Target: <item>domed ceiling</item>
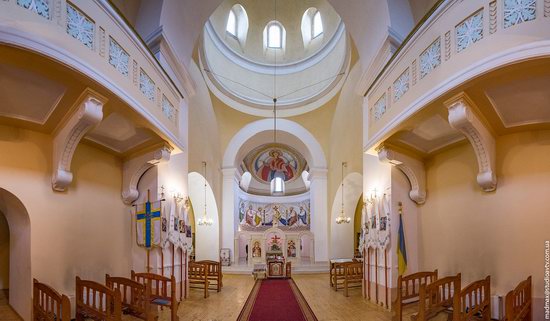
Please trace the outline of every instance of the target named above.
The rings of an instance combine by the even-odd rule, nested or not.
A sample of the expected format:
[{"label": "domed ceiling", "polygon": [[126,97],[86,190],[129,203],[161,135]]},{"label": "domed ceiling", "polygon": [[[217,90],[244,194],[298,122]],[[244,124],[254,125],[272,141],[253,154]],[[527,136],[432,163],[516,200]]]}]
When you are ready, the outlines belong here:
[{"label": "domed ceiling", "polygon": [[225,0],[214,12],[205,25],[199,57],[204,76],[211,91],[224,103],[236,109],[253,115],[268,117],[272,116],[273,98],[276,97],[278,109],[283,117],[301,114],[322,106],[338,92],[349,69],[350,53],[347,34],[342,20],[326,0],[286,0],[268,1],[246,0]]}]

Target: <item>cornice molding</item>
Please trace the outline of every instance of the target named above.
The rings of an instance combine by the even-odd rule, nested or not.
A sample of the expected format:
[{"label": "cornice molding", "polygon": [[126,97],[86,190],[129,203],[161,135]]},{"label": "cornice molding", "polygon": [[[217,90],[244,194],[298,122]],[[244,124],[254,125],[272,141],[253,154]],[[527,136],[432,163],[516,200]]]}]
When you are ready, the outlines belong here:
[{"label": "cornice molding", "polygon": [[66,189],[73,179],[73,175],[70,169],[73,156],[76,149],[79,143],[86,133],[87,133],[101,121],[103,117],[103,107],[107,99],[87,88],[77,100],[76,106],[78,106],[67,119],[65,122],[56,129],[53,141],[53,162],[52,185],[53,190],[61,192],[66,190]]},{"label": "cornice molding", "polygon": [[497,180],[495,172],[496,154],[496,148],[495,139],[491,132],[472,110],[473,103],[469,97],[463,92],[444,102],[444,105],[448,108],[449,114],[448,118],[451,126],[462,133],[470,142],[476,155],[478,162],[478,170],[477,181],[484,191],[489,192],[496,190],[497,184]]},{"label": "cornice molding", "polygon": [[124,203],[129,205],[139,198],[139,192],[137,186],[140,179],[146,171],[162,162],[168,161],[172,152],[172,148],[167,145],[163,145],[153,150],[140,155],[137,155],[125,161],[123,165],[123,183],[122,198]]},{"label": "cornice molding", "polygon": [[377,148],[378,156],[380,161],[388,163],[402,171],[409,180],[411,187],[409,194],[410,198],[416,203],[420,205],[425,203],[426,199],[426,173],[423,161],[417,158],[404,154],[384,145]]}]

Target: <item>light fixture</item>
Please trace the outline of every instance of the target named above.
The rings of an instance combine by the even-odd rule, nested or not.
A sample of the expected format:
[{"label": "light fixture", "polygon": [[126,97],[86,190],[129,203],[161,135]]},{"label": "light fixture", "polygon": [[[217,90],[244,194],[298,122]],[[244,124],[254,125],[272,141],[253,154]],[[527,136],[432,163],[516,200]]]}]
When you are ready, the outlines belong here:
[{"label": "light fixture", "polygon": [[198,221],[198,225],[205,226],[209,226],[213,224],[213,220],[207,216],[207,207],[206,202],[207,202],[206,198],[207,194],[207,189],[206,170],[206,162],[203,162],[203,166],[204,172],[203,171],[204,177],[204,211],[203,215]]},{"label": "light fixture", "polygon": [[344,205],[344,168],[348,166],[346,162],[342,162],[341,171],[342,181],[341,188],[342,192],[341,197],[341,211],[339,215],[335,220],[337,224],[347,223],[351,223],[351,218],[345,216]]}]

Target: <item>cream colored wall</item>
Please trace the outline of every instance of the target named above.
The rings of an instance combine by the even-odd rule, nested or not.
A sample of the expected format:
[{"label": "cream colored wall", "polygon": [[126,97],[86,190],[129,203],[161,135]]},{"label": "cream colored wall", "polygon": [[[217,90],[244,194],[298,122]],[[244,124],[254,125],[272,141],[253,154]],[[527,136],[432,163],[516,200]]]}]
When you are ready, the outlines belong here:
[{"label": "cream colored wall", "polygon": [[468,144],[464,144],[435,156],[427,164],[427,184],[428,196],[426,204],[421,207],[419,239],[422,269],[439,269],[441,276],[462,272],[463,285],[491,274],[492,292],[501,296],[529,275],[533,275],[534,289],[533,294],[538,299],[534,311],[542,313],[544,250],[544,241],[549,239],[550,217],[547,212],[550,204],[550,131],[539,131],[507,135],[497,138],[497,175],[499,180],[496,193],[483,193],[476,182],[477,162],[472,147]]},{"label": "cream colored wall", "polygon": [[9,289],[9,270],[10,238],[9,227],[6,219],[3,213],[0,212],[0,289]]},{"label": "cream colored wall", "polygon": [[439,0],[409,0],[410,5],[410,9],[411,9],[415,24],[419,22],[427,13],[438,1]]},{"label": "cream colored wall", "polygon": [[[0,126],[0,149],[2,153],[0,160],[0,187],[16,195],[24,205],[30,217],[31,237],[32,276],[50,285],[73,298],[74,292],[75,275],[102,282],[105,273],[116,275],[129,275],[130,229],[129,209],[121,202],[121,161],[115,157],[88,145],[80,144],[77,148],[72,162],[73,182],[66,193],[53,192],[51,186],[51,163],[52,147],[51,136],[31,131]],[[30,296],[28,304],[30,310]]]}]

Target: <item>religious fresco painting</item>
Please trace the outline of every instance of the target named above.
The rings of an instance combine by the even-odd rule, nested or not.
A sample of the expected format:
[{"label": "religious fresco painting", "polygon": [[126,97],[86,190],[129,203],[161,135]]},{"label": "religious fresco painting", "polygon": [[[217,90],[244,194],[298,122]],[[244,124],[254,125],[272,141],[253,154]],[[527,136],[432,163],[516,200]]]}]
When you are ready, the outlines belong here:
[{"label": "religious fresco painting", "polygon": [[239,202],[239,218],[241,230],[253,231],[254,230],[266,230],[272,227],[278,227],[283,230],[309,230],[310,226],[310,204],[309,200],[292,203],[258,203],[240,199]]},{"label": "religious fresco painting", "polygon": [[306,168],[306,161],[297,151],[287,145],[279,144],[267,144],[259,147],[252,151],[243,161],[247,170],[251,173],[254,178],[263,183],[269,184],[278,172],[284,177],[285,182],[290,182],[298,178]]}]

